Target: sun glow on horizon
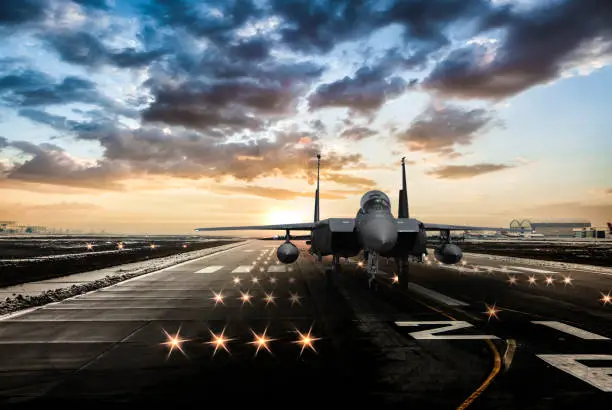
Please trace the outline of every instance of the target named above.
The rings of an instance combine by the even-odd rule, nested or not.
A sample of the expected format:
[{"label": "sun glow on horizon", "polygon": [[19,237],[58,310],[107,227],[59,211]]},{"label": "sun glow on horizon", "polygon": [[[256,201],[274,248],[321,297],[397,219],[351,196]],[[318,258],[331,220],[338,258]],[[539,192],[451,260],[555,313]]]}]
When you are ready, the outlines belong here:
[{"label": "sun glow on horizon", "polygon": [[304,212],[300,210],[294,210],[286,208],[282,209],[276,208],[267,213],[265,217],[265,224],[277,224],[296,223],[305,222],[309,221],[309,216]]}]

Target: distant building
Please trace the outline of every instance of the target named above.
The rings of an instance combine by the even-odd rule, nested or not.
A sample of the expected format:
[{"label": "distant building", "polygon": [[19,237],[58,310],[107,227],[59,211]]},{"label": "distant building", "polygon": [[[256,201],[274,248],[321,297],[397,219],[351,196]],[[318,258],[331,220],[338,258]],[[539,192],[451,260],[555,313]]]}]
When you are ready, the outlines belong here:
[{"label": "distant building", "polygon": [[20,225],[15,221],[0,221],[0,234],[36,234],[45,233],[47,230],[47,228],[43,226],[27,225]]},{"label": "distant building", "polygon": [[591,226],[591,223],[587,221],[557,221],[553,222],[549,221],[541,221],[525,219],[515,219],[510,222],[510,231],[527,235],[530,234],[547,236],[566,237],[576,237],[576,230],[590,230]]}]

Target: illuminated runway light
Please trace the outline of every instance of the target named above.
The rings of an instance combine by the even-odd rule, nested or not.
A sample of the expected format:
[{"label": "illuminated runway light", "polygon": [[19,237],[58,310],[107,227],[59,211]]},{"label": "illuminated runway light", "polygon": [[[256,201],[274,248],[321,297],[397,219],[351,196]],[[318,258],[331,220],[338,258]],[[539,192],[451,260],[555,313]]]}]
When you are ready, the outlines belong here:
[{"label": "illuminated runway light", "polygon": [[123,249],[124,248],[124,244],[120,242],[120,243],[117,244],[117,248],[119,249]]},{"label": "illuminated runway light", "polygon": [[569,285],[573,285],[572,283],[573,279],[569,275],[565,277],[564,277],[563,281],[566,286]]},{"label": "illuminated runway light", "polygon": [[312,325],[306,334],[303,333],[296,329],[295,330],[299,337],[294,343],[302,345],[301,346],[300,357],[306,348],[310,348],[313,352],[318,353],[314,346],[314,342],[321,339],[315,337],[311,334],[312,332]]},{"label": "illuminated runway light", "polygon": [[288,272],[292,272],[293,271],[293,267],[289,267],[287,268]]},{"label": "illuminated runway light", "polygon": [[295,283],[295,278],[291,277],[289,277],[288,282],[292,284]]},{"label": "illuminated runway light", "polygon": [[554,281],[554,280],[551,276],[547,276],[545,280],[547,287],[553,285]]},{"label": "illuminated runway light", "polygon": [[187,248],[187,244],[183,244],[182,248],[183,246],[183,248]]},{"label": "illuminated runway light", "polygon": [[241,280],[239,277],[234,277],[233,279],[233,283],[236,284],[240,284]]},{"label": "illuminated runway light", "polygon": [[290,294],[289,300],[290,300],[292,306],[296,304],[297,304],[301,305],[301,301],[302,297],[297,293],[289,292]]},{"label": "illuminated runway light", "polygon": [[256,263],[258,262],[254,261],[253,260],[252,265],[256,265]]},{"label": "illuminated runway light", "polygon": [[252,277],[251,280],[251,281],[253,284],[257,284],[259,281],[258,277],[254,276],[256,277]]},{"label": "illuminated runway light", "polygon": [[259,335],[251,329],[251,333],[252,333],[254,337],[254,341],[248,343],[256,346],[256,350],[255,355],[256,357],[261,348],[263,348],[269,352],[270,354],[272,353],[268,344],[276,339],[271,339],[267,337],[266,332],[267,334],[267,327],[261,335]]},{"label": "illuminated runway light", "polygon": [[399,276],[396,274],[394,274],[392,278],[392,283],[394,284],[399,283]]},{"label": "illuminated runway light", "polygon": [[262,267],[259,268],[260,272],[264,272],[265,269]]},{"label": "illuminated runway light", "polygon": [[515,285],[517,281],[517,277],[515,276],[510,276],[508,280],[509,284],[511,285]]},{"label": "illuminated runway light", "polygon": [[270,283],[275,284],[276,284],[277,280],[276,277],[270,277],[269,279]]},{"label": "illuminated runway light", "polygon": [[531,287],[531,285],[535,285],[536,283],[536,277],[534,276],[530,276],[528,280],[528,281],[530,285]]},{"label": "illuminated runway light", "polygon": [[156,245],[155,244],[151,244],[150,247],[151,249],[155,249],[156,247]]},{"label": "illuminated runway light", "polygon": [[225,296],[222,293],[222,291],[218,293],[217,293],[213,291],[213,296],[211,299],[215,301],[215,306],[220,303],[223,304],[224,304],[224,300]]},{"label": "illuminated runway light", "polygon": [[361,261],[359,262],[358,263],[357,265],[360,267],[363,267],[364,263]]},{"label": "illuminated runway light", "polygon": [[88,250],[92,250],[93,248],[93,244],[89,243],[87,243],[86,246]]},{"label": "illuminated runway light", "polygon": [[162,330],[166,337],[168,341],[161,343],[169,347],[169,351],[166,360],[170,357],[174,349],[178,350],[187,357],[186,353],[183,350],[181,344],[189,340],[180,338],[180,326],[175,335],[173,336],[167,333],[165,329]]},{"label": "illuminated runway light", "polygon": [[602,305],[607,305],[608,303],[612,303],[612,299],[611,292],[606,293],[608,294],[601,293],[602,297],[601,296],[600,301],[604,304]]},{"label": "illuminated runway light", "polygon": [[248,291],[246,292],[240,292],[241,294],[240,298],[239,298],[242,302],[243,306],[246,303],[252,304],[251,300],[253,296]]},{"label": "illuminated runway light", "polygon": [[495,304],[494,304],[491,306],[485,303],[485,304],[487,311],[482,313],[486,313],[489,317],[488,320],[489,320],[493,317],[495,317],[497,319],[499,319],[497,315],[500,311],[500,310],[496,308]]},{"label": "illuminated runway light", "polygon": [[266,303],[266,306],[270,304],[276,304],[275,300],[277,297],[273,295],[273,292],[269,292],[271,293],[265,293],[265,295],[264,299]]},{"label": "illuminated runway light", "polygon": [[228,354],[232,355],[231,354],[227,346],[228,343],[235,339],[230,339],[225,336],[225,327],[222,332],[218,335],[213,332],[209,329],[210,334],[211,332],[212,340],[206,343],[214,345],[214,349],[213,356],[214,356],[220,348],[225,350]]},{"label": "illuminated runway light", "polygon": [[465,266],[466,265],[466,261],[464,259],[462,262],[461,260],[461,265]]}]

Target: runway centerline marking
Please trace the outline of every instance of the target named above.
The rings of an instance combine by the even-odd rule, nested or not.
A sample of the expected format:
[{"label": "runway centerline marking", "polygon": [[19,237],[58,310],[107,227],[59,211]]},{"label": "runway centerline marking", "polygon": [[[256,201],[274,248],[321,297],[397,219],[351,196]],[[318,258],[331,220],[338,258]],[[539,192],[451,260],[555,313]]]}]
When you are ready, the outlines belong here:
[{"label": "runway centerline marking", "polygon": [[449,306],[469,306],[469,304],[465,302],[455,299],[440,293],[436,291],[432,290],[411,282],[408,285],[408,289],[435,300]]},{"label": "runway centerline marking", "polygon": [[237,267],[231,272],[234,273],[246,273],[251,272],[252,268],[253,270],[253,265],[242,265]]},{"label": "runway centerline marking", "polygon": [[609,338],[575,327],[556,321],[532,321],[532,323],[537,324],[543,325],[562,332],[587,340],[609,340]]},{"label": "runway centerline marking", "polygon": [[216,265],[212,266],[209,266],[199,270],[194,273],[211,273],[215,272],[219,270],[224,267],[221,265]]}]

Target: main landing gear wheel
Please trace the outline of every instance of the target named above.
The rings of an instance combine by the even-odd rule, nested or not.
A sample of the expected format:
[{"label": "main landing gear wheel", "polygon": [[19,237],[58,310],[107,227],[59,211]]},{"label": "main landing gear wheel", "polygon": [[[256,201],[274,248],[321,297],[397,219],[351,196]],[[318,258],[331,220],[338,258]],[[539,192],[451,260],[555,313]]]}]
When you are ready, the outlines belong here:
[{"label": "main landing gear wheel", "polygon": [[341,273],[342,269],[340,262],[340,257],[335,255],[334,255],[332,259],[332,273],[337,274]]},{"label": "main landing gear wheel", "polygon": [[407,290],[408,288],[409,268],[410,266],[407,258],[397,258],[396,261],[396,268],[398,279],[397,286],[403,290]]}]

